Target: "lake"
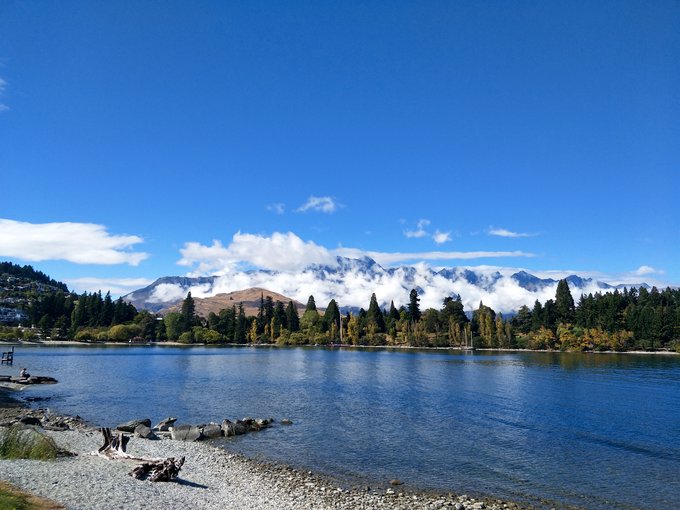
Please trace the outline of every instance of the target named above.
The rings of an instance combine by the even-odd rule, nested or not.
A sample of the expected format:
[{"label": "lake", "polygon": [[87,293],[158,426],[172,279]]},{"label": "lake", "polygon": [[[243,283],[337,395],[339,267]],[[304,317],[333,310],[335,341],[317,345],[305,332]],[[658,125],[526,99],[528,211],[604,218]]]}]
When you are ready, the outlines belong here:
[{"label": "lake", "polygon": [[325,473],[354,483],[383,483],[396,477],[413,487],[460,493],[483,494],[533,503],[544,499],[559,507],[573,506],[598,509],[671,508],[680,506],[680,357],[628,354],[441,352],[298,348],[202,347],[21,347],[17,348],[14,367],[0,367],[0,374],[16,374],[23,365],[33,374],[57,377],[59,385],[26,388],[22,396],[50,398],[45,405],[60,413],[77,414],[98,425],[113,426],[133,418],[148,417],[156,422],[170,415],[179,418],[178,423],[201,423],[246,417],[290,418],[294,424],[225,440],[225,447],[256,458],[279,461]]}]

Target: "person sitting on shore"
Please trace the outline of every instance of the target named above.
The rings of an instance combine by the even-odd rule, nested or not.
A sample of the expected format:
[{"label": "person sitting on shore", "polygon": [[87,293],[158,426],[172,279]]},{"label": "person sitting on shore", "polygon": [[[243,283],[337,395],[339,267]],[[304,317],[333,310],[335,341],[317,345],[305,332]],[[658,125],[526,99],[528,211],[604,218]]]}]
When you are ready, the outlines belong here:
[{"label": "person sitting on shore", "polygon": [[26,368],[25,367],[21,369],[20,373],[20,377],[22,378],[26,378],[26,379],[30,377],[30,374],[28,373]]}]

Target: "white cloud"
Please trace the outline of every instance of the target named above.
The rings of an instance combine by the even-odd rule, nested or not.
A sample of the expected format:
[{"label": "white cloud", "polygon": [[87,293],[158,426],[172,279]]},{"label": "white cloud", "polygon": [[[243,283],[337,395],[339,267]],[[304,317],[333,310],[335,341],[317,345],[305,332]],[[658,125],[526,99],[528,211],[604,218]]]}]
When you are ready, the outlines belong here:
[{"label": "white cloud", "polygon": [[643,276],[653,274],[664,274],[663,270],[656,269],[650,266],[646,265],[641,265],[637,270],[633,271],[633,274],[637,276]]},{"label": "white cloud", "polygon": [[429,233],[424,229],[431,223],[430,220],[424,219],[420,219],[417,223],[416,230],[405,230],[404,235],[408,238],[421,238],[429,235]]},{"label": "white cloud", "polygon": [[370,257],[383,266],[390,266],[398,263],[429,260],[465,260],[483,258],[522,257],[534,257],[533,253],[518,251],[471,251],[381,252],[342,247],[330,250],[311,241],[304,241],[292,232],[284,233],[275,232],[270,237],[237,232],[229,245],[225,247],[218,239],[209,246],[194,242],[187,242],[180,251],[182,258],[178,261],[179,265],[192,268],[191,275],[227,274],[244,265],[265,269],[281,271],[299,271],[313,264],[335,265],[337,255],[352,258]]},{"label": "white cloud", "polygon": [[330,214],[336,211],[338,205],[333,198],[327,196],[323,197],[310,196],[306,203],[301,206],[297,209],[297,212],[305,212],[311,210]]},{"label": "white cloud", "polygon": [[275,232],[269,237],[238,232],[234,235],[231,243],[225,248],[220,241],[214,240],[212,246],[207,246],[192,242],[186,243],[184,248],[180,250],[182,257],[178,264],[190,267],[195,266],[194,274],[204,274],[211,271],[222,273],[227,272],[244,263],[261,268],[273,270],[299,270],[311,264],[327,264],[336,262],[334,257],[329,250],[310,241],[305,242],[292,232],[284,233]]},{"label": "white cloud", "polygon": [[101,290],[104,294],[108,291],[115,297],[124,295],[137,289],[150,285],[154,280],[143,278],[105,278],[83,277],[81,278],[66,279],[65,282],[71,289],[79,293],[86,292],[96,292]]},{"label": "white cloud", "polygon": [[502,228],[498,228],[490,227],[488,231],[488,235],[496,236],[512,238],[531,237],[535,236],[537,234],[527,233],[521,233],[515,232]]},{"label": "white cloud", "polygon": [[273,203],[275,204],[270,204],[266,206],[267,210],[275,213],[281,215],[285,213],[285,204],[283,203]]},{"label": "white cloud", "polygon": [[131,235],[110,235],[105,226],[87,223],[73,223],[69,222],[36,224],[5,219],[0,219],[0,256],[10,257],[30,261],[63,260],[79,264],[99,264],[103,265],[126,264],[135,266],[150,256],[146,253],[128,250],[135,245],[143,242],[142,237]]},{"label": "white cloud", "polygon": [[442,244],[451,240],[451,232],[441,232],[437,229],[433,235],[433,240],[438,244]]},{"label": "white cloud", "polygon": [[534,257],[534,253],[519,251],[440,251],[418,252],[388,252],[366,251],[350,248],[339,248],[334,251],[339,255],[355,258],[366,256],[370,257],[380,264],[388,266],[400,263],[413,261],[436,260],[465,260],[483,258],[528,257]]}]

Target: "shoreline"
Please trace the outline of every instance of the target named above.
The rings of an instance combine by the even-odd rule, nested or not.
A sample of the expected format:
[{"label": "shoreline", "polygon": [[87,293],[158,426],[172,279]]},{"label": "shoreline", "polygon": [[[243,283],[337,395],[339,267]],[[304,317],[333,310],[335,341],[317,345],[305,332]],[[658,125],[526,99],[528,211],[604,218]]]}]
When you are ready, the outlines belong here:
[{"label": "shoreline", "polygon": [[47,346],[118,347],[181,347],[185,348],[202,347],[218,348],[223,347],[279,348],[290,348],[301,347],[308,348],[341,349],[384,350],[406,351],[410,350],[427,351],[455,351],[469,353],[473,352],[528,353],[590,354],[621,354],[679,356],[680,352],[666,350],[648,351],[635,350],[631,351],[572,351],[550,350],[498,348],[481,348],[467,349],[459,347],[424,347],[400,345],[379,345],[375,346],[365,345],[339,344],[321,344],[279,345],[274,343],[266,344],[252,344],[226,343],[216,344],[196,343],[188,344],[172,341],[150,342],[82,342],[73,340],[35,341],[13,340],[14,341],[1,340],[0,345],[33,346]]},{"label": "shoreline", "polygon": [[65,420],[71,425],[67,431],[46,431],[60,447],[78,455],[59,458],[55,461],[0,460],[0,478],[25,491],[57,502],[70,509],[159,508],[197,508],[208,509],[241,508],[268,510],[387,508],[398,510],[445,508],[460,510],[530,510],[556,506],[546,501],[537,506],[484,496],[470,496],[411,488],[407,485],[385,483],[375,486],[347,487],[331,476],[277,462],[255,459],[231,451],[210,441],[186,442],[169,439],[149,440],[132,435],[128,448],[130,455],[150,458],[187,457],[176,481],[155,483],[136,480],[128,474],[140,462],[109,460],[92,454],[103,443],[98,429],[80,419],[53,415],[47,410],[31,410],[24,406],[6,407],[0,403],[0,422],[26,415],[37,417],[48,415],[51,421]]}]

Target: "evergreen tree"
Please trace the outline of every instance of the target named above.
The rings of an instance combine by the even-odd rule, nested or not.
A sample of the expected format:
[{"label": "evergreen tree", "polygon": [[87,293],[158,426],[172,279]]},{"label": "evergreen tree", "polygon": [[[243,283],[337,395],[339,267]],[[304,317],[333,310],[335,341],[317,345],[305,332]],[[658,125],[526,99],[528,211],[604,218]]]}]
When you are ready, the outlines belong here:
[{"label": "evergreen tree", "polygon": [[266,320],[264,314],[264,303],[265,303],[264,299],[263,292],[261,292],[260,302],[256,319],[256,326],[258,333],[262,333],[264,331],[264,327],[266,323]]},{"label": "evergreen tree", "polygon": [[408,315],[411,322],[417,322],[421,319],[421,314],[419,306],[419,300],[418,293],[416,289],[412,289],[409,296]]},{"label": "evergreen tree", "polygon": [[568,283],[566,279],[563,279],[558,282],[555,301],[556,313],[556,323],[573,323],[575,316],[575,307],[573,298],[570,291]]},{"label": "evergreen tree", "polygon": [[181,307],[182,327],[182,332],[186,332],[191,331],[196,322],[195,311],[195,304],[190,292],[188,292],[187,296],[183,302]]},{"label": "evergreen tree", "polygon": [[[332,298],[327,307],[323,317],[324,329],[326,331],[332,332],[334,324],[336,333],[337,333],[339,327],[340,321],[340,313],[336,301]],[[331,335],[331,340],[335,340],[335,336]]]},{"label": "evergreen tree", "polygon": [[315,301],[313,295],[310,295],[306,306],[305,312],[310,311],[317,311],[316,304],[315,306]]},{"label": "evergreen tree", "polygon": [[274,319],[277,325],[284,328],[289,329],[288,323],[287,322],[287,318],[283,303],[277,300],[274,309]]},{"label": "evergreen tree", "polygon": [[114,307],[111,297],[110,292],[107,292],[104,299],[102,306],[99,321],[100,326],[111,326],[113,321]]},{"label": "evergreen tree", "polygon": [[271,296],[266,296],[264,304],[264,316],[265,324],[270,324],[272,319],[274,316],[274,304],[273,300]]},{"label": "evergreen tree", "polygon": [[300,330],[299,318],[297,309],[291,300],[289,302],[286,309],[286,318],[287,328],[292,332],[296,332]]},{"label": "evergreen tree", "polygon": [[395,306],[393,301],[391,301],[390,305],[390,309],[388,313],[389,320],[390,319],[394,321],[398,321],[400,318],[399,312]]},{"label": "evergreen tree", "polygon": [[245,343],[247,339],[247,327],[248,329],[247,321],[242,303],[239,303],[238,310],[235,321],[234,333],[233,340],[236,343]]},{"label": "evergreen tree", "polygon": [[517,315],[512,319],[512,323],[517,331],[520,333],[525,334],[529,333],[532,327],[532,313],[528,306],[524,305],[519,308]]},{"label": "evergreen tree", "polygon": [[371,297],[369,306],[367,314],[367,326],[373,325],[376,333],[386,333],[386,327],[382,311],[379,307],[375,293],[373,293]]}]

